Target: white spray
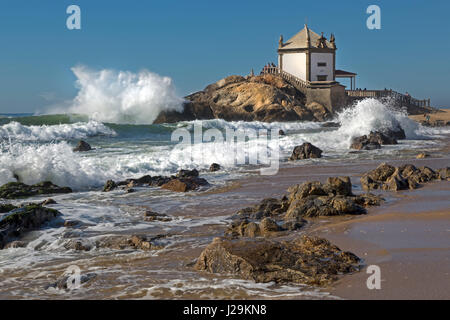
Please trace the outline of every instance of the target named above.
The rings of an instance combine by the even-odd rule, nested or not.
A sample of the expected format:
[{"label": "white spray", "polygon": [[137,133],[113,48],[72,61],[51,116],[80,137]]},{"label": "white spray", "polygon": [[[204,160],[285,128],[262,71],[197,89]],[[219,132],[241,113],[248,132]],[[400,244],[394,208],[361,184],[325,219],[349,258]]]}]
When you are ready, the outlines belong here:
[{"label": "white spray", "polygon": [[74,113],[87,115],[93,120],[110,123],[133,124],[152,124],[161,111],[183,111],[183,99],[177,96],[172,81],[169,77],[163,77],[146,70],[135,73],[127,71],[117,71],[105,69],[98,71],[92,70],[84,66],[76,66],[71,69],[77,78],[76,85],[80,90],[68,109],[62,110],[57,108],[50,111],[54,113]]}]

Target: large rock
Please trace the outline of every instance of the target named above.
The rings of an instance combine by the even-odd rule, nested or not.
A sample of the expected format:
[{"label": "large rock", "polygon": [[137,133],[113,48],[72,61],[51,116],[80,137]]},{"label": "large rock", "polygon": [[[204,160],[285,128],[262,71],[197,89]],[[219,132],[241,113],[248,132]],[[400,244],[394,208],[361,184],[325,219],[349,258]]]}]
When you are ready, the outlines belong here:
[{"label": "large rock", "polygon": [[284,283],[291,282],[312,285],[326,285],[337,279],[338,275],[354,272],[359,270],[361,260],[352,253],[342,251],[324,239],[309,237],[302,238],[284,242],[277,242],[265,240],[231,240],[216,238],[201,254],[195,266],[196,270],[222,274],[232,274],[244,279],[265,283],[269,282]]},{"label": "large rock", "polygon": [[358,150],[371,150],[380,149],[382,145],[394,145],[398,143],[396,137],[403,136],[397,131],[388,130],[381,132],[380,131],[372,132],[368,135],[353,138],[351,144],[350,148]]},{"label": "large rock", "polygon": [[53,194],[70,193],[72,192],[71,188],[67,187],[60,187],[48,181],[31,185],[27,185],[23,183],[19,182],[11,182],[4,185],[0,187],[0,198],[11,199],[15,199],[25,197],[29,197],[39,195]]},{"label": "large rock", "polygon": [[29,205],[23,207],[17,208],[2,216],[0,220],[0,249],[9,243],[20,238],[25,233],[39,228],[43,225],[49,222],[61,214],[56,210],[43,207],[39,205]]},{"label": "large rock", "polygon": [[237,212],[227,230],[226,235],[234,237],[267,237],[280,232],[291,231],[302,228],[306,223],[305,218],[309,217],[366,214],[366,207],[380,204],[383,200],[381,197],[369,194],[359,195],[353,195],[351,181],[349,177],[330,177],[325,184],[314,181],[293,186],[288,189],[289,194],[280,199],[270,198],[262,200],[259,204],[251,207],[245,208]]},{"label": "large rock", "polygon": [[322,121],[332,116],[327,109],[317,104],[305,106],[306,99],[304,95],[280,77],[275,75],[264,75],[245,78],[238,76],[230,76],[206,87],[204,90],[185,97],[184,112],[163,112],[156,118],[155,123],[161,123],[219,118],[229,121],[263,121],[267,122],[282,121]]},{"label": "large rock", "polygon": [[161,188],[164,189],[177,192],[186,192],[195,190],[202,186],[204,186],[208,185],[208,183],[205,179],[196,177],[192,177],[190,178],[179,178],[173,179],[168,182],[167,183],[162,185]]},{"label": "large rock", "polygon": [[322,157],[322,153],[323,151],[310,143],[303,143],[302,145],[298,146],[295,147],[291,156],[288,160],[297,160],[315,158],[320,158]]},{"label": "large rock", "polygon": [[361,184],[364,190],[380,189],[392,191],[396,191],[416,188],[422,183],[426,183],[440,178],[440,174],[429,167],[424,167],[416,168],[414,165],[410,164],[403,165],[397,168],[393,166],[383,163],[377,167],[377,168],[366,173],[361,178]]}]

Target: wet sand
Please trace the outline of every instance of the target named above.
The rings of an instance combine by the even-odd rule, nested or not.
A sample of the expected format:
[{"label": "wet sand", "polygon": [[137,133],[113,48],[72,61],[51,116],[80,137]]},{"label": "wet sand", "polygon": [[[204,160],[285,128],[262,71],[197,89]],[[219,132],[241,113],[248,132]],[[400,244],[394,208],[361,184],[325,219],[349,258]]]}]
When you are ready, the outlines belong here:
[{"label": "wet sand", "polygon": [[332,222],[315,230],[314,234],[328,239],[337,245],[356,254],[363,259],[366,265],[378,265],[381,270],[381,290],[368,290],[366,283],[367,279],[370,275],[366,273],[366,268],[361,272],[344,277],[333,287],[331,293],[340,297],[350,299],[450,299],[450,181],[433,183],[425,186],[420,190],[409,191],[398,195],[398,199],[392,204],[370,210],[368,216],[361,216],[349,221],[342,221]]}]

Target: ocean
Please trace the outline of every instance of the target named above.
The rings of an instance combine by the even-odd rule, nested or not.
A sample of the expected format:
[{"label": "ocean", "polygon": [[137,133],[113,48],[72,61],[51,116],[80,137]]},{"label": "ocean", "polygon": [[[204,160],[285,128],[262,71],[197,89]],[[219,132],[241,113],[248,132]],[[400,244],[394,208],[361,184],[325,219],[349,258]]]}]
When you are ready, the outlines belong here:
[{"label": "ocean", "polygon": [[[366,99],[343,111],[329,122],[298,122],[272,123],[213,120],[180,122],[175,124],[142,124],[101,122],[88,115],[66,114],[35,115],[29,114],[4,114],[0,116],[0,185],[13,181],[16,174],[27,185],[49,180],[58,185],[72,187],[74,193],[52,197],[57,203],[53,207],[61,212],[64,220],[76,220],[82,227],[71,229],[56,224],[28,235],[29,244],[24,248],[0,250],[0,298],[15,297],[37,297],[58,298],[69,294],[62,290],[44,289],[51,279],[56,279],[69,265],[78,265],[83,272],[94,275],[100,280],[76,293],[76,297],[141,298],[252,298],[331,297],[325,292],[308,286],[261,284],[219,276],[200,275],[191,269],[192,260],[214,237],[221,235],[232,213],[250,203],[261,200],[248,194],[229,199],[221,193],[242,180],[260,174],[260,164],[236,163],[236,155],[225,151],[223,140],[181,145],[171,137],[180,129],[193,133],[196,126],[202,125],[203,132],[213,129],[225,136],[226,130],[282,130],[287,134],[262,146],[249,139],[236,146],[248,150],[255,148],[269,148],[273,151],[279,151],[281,167],[352,164],[357,165],[366,161],[412,158],[420,151],[437,151],[442,145],[442,138],[450,133],[449,127],[435,128],[424,127],[409,119],[404,113],[390,109],[387,105],[372,99]],[[174,175],[179,169],[195,169],[210,183],[209,187],[198,191],[181,194],[151,187],[137,187],[135,193],[127,193],[120,189],[106,193],[101,190],[107,180],[119,181],[149,175]],[[95,248],[96,240],[104,236],[122,234],[130,235],[137,233],[168,235],[160,241],[164,250],[149,252],[103,249]],[[348,148],[353,137],[398,125],[404,129],[407,137],[397,145],[385,146],[380,150],[355,152]],[[287,160],[294,147],[308,141],[323,150],[323,158],[292,162]],[[172,216],[172,221],[144,221],[143,214],[147,209]],[[75,239],[91,245],[95,249],[85,252],[67,249],[67,245]],[[84,140],[94,147],[92,151],[81,153],[71,151],[79,140]],[[17,203],[40,201],[49,197],[36,197],[12,202]],[[221,164],[222,170],[210,173],[208,168],[213,163]]]}]

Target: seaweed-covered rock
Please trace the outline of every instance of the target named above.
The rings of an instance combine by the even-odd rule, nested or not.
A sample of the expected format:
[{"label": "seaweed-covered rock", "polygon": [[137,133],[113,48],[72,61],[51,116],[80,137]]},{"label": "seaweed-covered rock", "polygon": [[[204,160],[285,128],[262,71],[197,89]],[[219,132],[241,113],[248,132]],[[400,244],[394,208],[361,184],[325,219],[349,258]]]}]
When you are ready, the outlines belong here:
[{"label": "seaweed-covered rock", "polygon": [[15,209],[2,216],[0,220],[0,248],[2,248],[9,242],[19,239],[26,232],[40,228],[43,225],[49,222],[55,218],[60,214],[57,210],[43,207],[39,205],[29,205]]},{"label": "seaweed-covered rock", "polygon": [[281,242],[262,240],[229,240],[216,237],[211,244],[202,252],[195,266],[196,270],[222,274],[232,274],[244,279],[265,283],[269,282],[284,283],[299,283],[311,285],[326,285],[336,280],[338,275],[358,271],[361,261],[357,256],[349,252],[345,252],[324,239],[306,236],[291,241]]},{"label": "seaweed-covered rock", "polygon": [[10,199],[14,199],[39,195],[54,194],[70,193],[72,192],[71,188],[67,187],[60,187],[56,185],[49,181],[39,183],[32,185],[27,185],[23,183],[19,182],[11,182],[4,185],[0,187],[0,198]]},{"label": "seaweed-covered rock", "polygon": [[315,158],[320,158],[322,157],[322,153],[323,151],[310,143],[305,143],[303,144],[295,147],[291,156],[288,160],[297,160]]}]

